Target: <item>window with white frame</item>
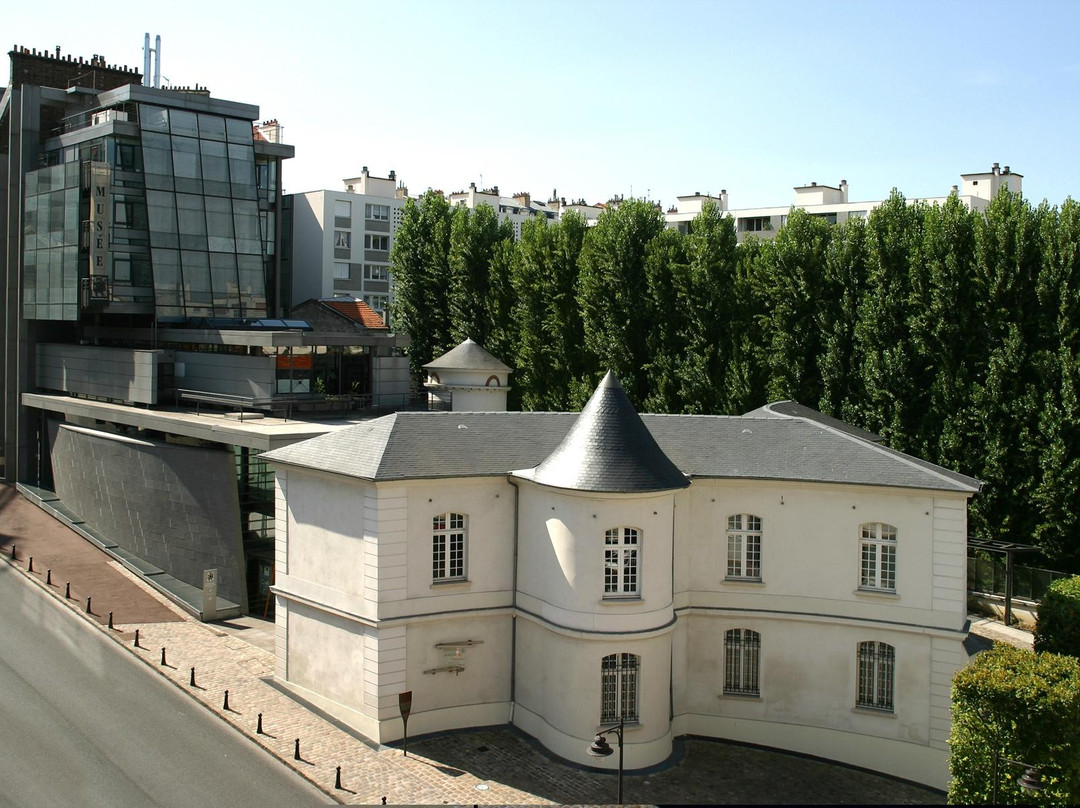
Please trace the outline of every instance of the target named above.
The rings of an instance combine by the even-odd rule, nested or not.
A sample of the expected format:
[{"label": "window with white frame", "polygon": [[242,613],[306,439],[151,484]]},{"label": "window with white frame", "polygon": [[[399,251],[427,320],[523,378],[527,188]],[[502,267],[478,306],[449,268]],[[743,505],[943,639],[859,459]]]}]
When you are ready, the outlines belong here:
[{"label": "window with white frame", "polygon": [[390,210],[389,205],[366,203],[365,206],[365,218],[371,220],[376,220],[385,221],[389,220]]},{"label": "window with white frame", "polygon": [[603,657],[601,669],[602,686],[600,723],[605,724],[621,721],[634,722],[639,721],[638,706],[638,695],[640,656],[629,653],[617,653]]},{"label": "window with white frame", "polygon": [[351,248],[351,232],[346,230],[335,230],[335,247],[340,248]]},{"label": "window with white frame", "polygon": [[748,514],[736,514],[728,516],[727,527],[727,570],[726,575],[727,579],[761,580],[761,553],[762,521],[759,516]]},{"label": "window with white frame", "polygon": [[364,264],[363,275],[364,279],[368,280],[387,281],[389,278],[389,269],[387,265],[371,264]]},{"label": "window with white frame", "polygon": [[860,526],[860,589],[896,592],[897,530],[894,526],[882,523],[867,523]]},{"label": "window with white frame", "polygon": [[747,695],[760,696],[759,675],[760,651],[760,633],[749,629],[732,629],[725,632],[724,653],[724,681],[723,688],[725,694]]},{"label": "window with white frame", "polygon": [[895,648],[890,645],[876,640],[858,643],[858,686],[856,707],[860,707],[892,712],[894,708],[893,698],[895,667]]},{"label": "window with white frame", "polygon": [[384,294],[364,294],[363,301],[383,318],[383,322],[387,322],[387,312],[389,296]]},{"label": "window with white frame", "polygon": [[333,266],[333,278],[336,280],[344,280],[350,278],[350,268],[348,263],[335,262]]},{"label": "window with white frame", "polygon": [[466,572],[467,516],[457,513],[443,513],[432,518],[432,557],[433,581],[466,580]]},{"label": "window with white frame", "polygon": [[339,200],[335,200],[335,217],[342,218],[351,218],[351,200]]},{"label": "window with white frame", "polygon": [[639,583],[639,562],[640,530],[632,527],[615,527],[607,530],[605,534],[604,567],[604,598],[636,597],[640,594]]},{"label": "window with white frame", "polygon": [[389,236],[385,235],[379,235],[365,234],[365,249],[387,251],[390,249],[389,242]]}]

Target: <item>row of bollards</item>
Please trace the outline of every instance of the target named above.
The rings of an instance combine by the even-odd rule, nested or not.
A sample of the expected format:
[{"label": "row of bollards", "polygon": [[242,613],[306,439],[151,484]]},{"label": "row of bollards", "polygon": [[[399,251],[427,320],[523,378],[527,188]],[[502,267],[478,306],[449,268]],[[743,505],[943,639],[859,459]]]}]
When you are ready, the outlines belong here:
[{"label": "row of bollards", "polygon": [[[341,774],[341,766],[336,766],[334,789],[343,790]],[[300,745],[300,738],[295,738],[293,760],[302,761]],[[257,716],[257,723],[256,734],[265,735],[263,724],[263,713],[259,712]],[[232,712],[229,697],[229,690],[225,689],[223,703],[223,711]],[[189,683],[190,687],[197,687],[195,667],[190,667]],[[134,647],[142,649],[140,630],[135,628]],[[85,609],[86,614],[93,614],[92,607],[92,597],[87,595]],[[34,572],[34,556],[27,556],[27,569],[30,574]],[[160,666],[167,666],[166,648],[161,646],[161,653]],[[65,600],[71,600],[71,581],[65,583]],[[52,586],[52,569],[46,569],[46,586]],[[114,614],[110,611],[108,615],[108,629],[114,630]],[[17,560],[16,544],[12,544],[10,554],[11,560]],[[380,801],[382,805],[387,805],[387,797],[383,796]]]},{"label": "row of bollards", "polygon": [[[263,713],[259,712],[257,716],[256,735],[266,735],[263,722]],[[233,712],[230,702],[230,692],[227,688],[224,693],[222,709],[227,712]],[[295,738],[293,760],[302,761],[300,738]],[[341,775],[341,767],[337,765],[335,773],[335,782],[334,789],[343,790]],[[189,670],[189,686],[196,687],[196,668],[192,666]],[[167,652],[166,647],[162,646],[161,651],[160,666],[167,666]],[[140,630],[136,628],[134,646],[141,649],[140,640],[141,642]],[[382,804],[386,805],[386,797],[382,797]]]}]

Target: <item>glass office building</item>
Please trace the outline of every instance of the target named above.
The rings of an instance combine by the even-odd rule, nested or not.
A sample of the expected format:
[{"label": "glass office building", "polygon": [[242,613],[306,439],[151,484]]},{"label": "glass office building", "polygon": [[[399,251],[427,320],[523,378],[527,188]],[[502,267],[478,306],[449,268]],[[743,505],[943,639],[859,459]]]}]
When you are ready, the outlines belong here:
[{"label": "glass office building", "polygon": [[142,317],[164,324],[181,324],[194,318],[257,319],[269,316],[276,296],[275,245],[280,158],[291,156],[291,148],[270,141],[251,123],[256,107],[211,99],[205,92],[163,91],[130,84],[98,95],[99,106],[63,117],[58,135],[45,141],[41,168],[26,173],[24,193],[23,312],[27,319],[75,321],[114,314]]}]

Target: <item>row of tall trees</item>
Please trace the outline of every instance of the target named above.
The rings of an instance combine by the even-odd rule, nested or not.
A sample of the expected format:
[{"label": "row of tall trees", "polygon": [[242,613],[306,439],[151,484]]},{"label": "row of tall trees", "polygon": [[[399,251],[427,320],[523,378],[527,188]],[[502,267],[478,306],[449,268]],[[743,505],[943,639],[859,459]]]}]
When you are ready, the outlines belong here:
[{"label": "row of tall trees", "polygon": [[1080,566],[1080,209],[1074,201],[1037,207],[1005,191],[983,212],[971,212],[954,195],[943,205],[911,204],[896,192],[867,218],[835,225],[796,209],[773,239],[737,244],[733,219],[708,204],[685,234],[666,228],[662,214],[650,203],[632,199],[607,212],[592,228],[572,213],[555,223],[539,218],[523,223],[519,240],[490,207],[452,209],[437,192],[407,204],[393,250],[397,326],[411,334],[413,370],[470,336],[515,368],[512,396],[523,409],[574,409],[581,406],[604,371],[611,368],[642,411],[738,414],[772,400],[792,399],[880,434],[894,447],[986,481],[971,506],[971,529],[981,536],[1036,543],[1058,565]]}]

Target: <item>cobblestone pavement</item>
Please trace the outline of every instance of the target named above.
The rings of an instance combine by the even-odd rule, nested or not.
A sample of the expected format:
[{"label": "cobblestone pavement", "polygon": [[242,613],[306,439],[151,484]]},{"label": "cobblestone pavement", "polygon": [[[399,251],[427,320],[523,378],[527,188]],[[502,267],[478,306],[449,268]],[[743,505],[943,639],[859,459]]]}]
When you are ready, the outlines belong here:
[{"label": "cobblestone pavement", "polygon": [[[615,803],[616,776],[573,767],[553,758],[521,733],[505,728],[447,733],[411,741],[407,758],[399,748],[374,748],[272,686],[273,654],[217,627],[194,621],[112,559],[5,486],[0,489],[0,558],[36,582],[44,593],[66,603],[75,615],[86,619],[141,660],[151,672],[164,676],[246,736],[304,775],[337,801],[354,804],[464,804]],[[624,795],[630,803],[936,804],[945,801],[942,793],[858,770],[788,754],[708,740],[685,739],[673,764],[650,773],[625,776]],[[35,572],[27,571],[28,552],[48,560],[80,594],[95,586],[95,615],[86,614],[81,599],[66,599],[60,586],[46,586],[44,571],[35,559]],[[110,631],[101,615],[104,608],[123,616]],[[135,629],[139,629],[140,648],[133,647]],[[10,544],[17,544],[16,559],[11,559]],[[334,787],[339,766],[342,788]],[[263,735],[257,732],[261,712]],[[294,759],[299,738],[299,760]]]}]

